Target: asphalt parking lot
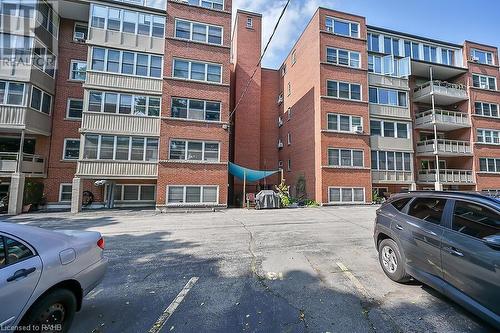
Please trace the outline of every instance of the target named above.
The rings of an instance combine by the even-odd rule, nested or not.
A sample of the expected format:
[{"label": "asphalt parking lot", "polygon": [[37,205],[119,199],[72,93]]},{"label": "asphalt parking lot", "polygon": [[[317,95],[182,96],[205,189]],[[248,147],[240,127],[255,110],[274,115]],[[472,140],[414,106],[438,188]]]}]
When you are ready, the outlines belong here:
[{"label": "asphalt parking lot", "polygon": [[372,238],[375,207],[326,207],[319,208],[266,211],[228,210],[217,212],[179,214],[157,214],[153,211],[110,211],[88,212],[77,215],[61,213],[20,215],[6,220],[54,229],[99,230],[106,238],[106,254],[111,261],[104,282],[86,297],[82,311],[78,313],[71,331],[77,333],[104,332],[108,333],[137,332],[489,332],[493,329],[457,305],[417,281],[404,286],[387,279],[379,266]]}]

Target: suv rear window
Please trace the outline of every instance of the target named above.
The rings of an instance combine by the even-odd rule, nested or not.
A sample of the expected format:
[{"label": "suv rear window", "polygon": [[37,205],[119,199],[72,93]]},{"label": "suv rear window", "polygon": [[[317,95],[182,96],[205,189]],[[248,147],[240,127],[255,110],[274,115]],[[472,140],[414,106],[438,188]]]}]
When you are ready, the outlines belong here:
[{"label": "suv rear window", "polygon": [[408,211],[408,215],[430,222],[436,224],[440,224],[446,202],[446,199],[436,198],[416,198],[411,204]]},{"label": "suv rear window", "polygon": [[397,200],[396,200],[390,203],[398,210],[401,211],[407,204],[412,198],[410,196],[409,198],[405,198]]}]

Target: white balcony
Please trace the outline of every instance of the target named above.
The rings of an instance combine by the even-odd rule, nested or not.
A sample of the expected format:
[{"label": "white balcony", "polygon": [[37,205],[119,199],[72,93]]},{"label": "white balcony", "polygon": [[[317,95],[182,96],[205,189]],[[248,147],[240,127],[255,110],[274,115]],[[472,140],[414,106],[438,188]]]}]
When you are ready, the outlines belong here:
[{"label": "white balcony", "polygon": [[146,52],[150,53],[163,54],[165,51],[165,38],[153,37],[117,31],[108,30],[90,27],[87,42],[94,45],[100,45],[109,47],[126,49],[132,51]]},{"label": "white balcony", "polygon": [[[23,158],[21,162],[21,166],[20,171],[32,177],[41,177],[45,175],[45,162],[44,158],[40,156],[27,154],[23,154]],[[18,172],[19,157],[19,153],[0,153],[0,174],[12,174]]]},{"label": "white balcony", "polygon": [[0,106],[0,129],[10,131],[26,130],[30,134],[50,135],[51,131],[51,117],[46,114],[27,107],[7,106]]},{"label": "white balcony", "polygon": [[377,184],[387,183],[388,184],[410,184],[414,182],[413,172],[403,171],[392,171],[372,170],[372,183]]},{"label": "white balcony", "polygon": [[471,146],[470,142],[466,141],[439,139],[437,140],[429,140],[425,141],[417,142],[417,154],[421,156],[431,156],[437,153],[438,155],[443,156],[471,156],[472,154]]},{"label": "white balcony", "polygon": [[142,77],[130,75],[93,71],[87,71],[87,74],[85,84],[85,88],[108,89],[119,91],[133,91],[144,94],[161,94],[163,86],[163,79],[159,78]]},{"label": "white balcony", "polygon": [[[440,169],[439,174],[439,182],[446,185],[471,185],[475,184],[474,178],[472,170],[443,169]],[[418,183],[435,183],[437,179],[437,172],[434,168],[430,170],[420,170],[418,174]]]},{"label": "white balcony", "polygon": [[84,112],[82,119],[81,132],[93,132],[121,135],[159,136],[160,132],[160,117],[150,117],[120,114],[116,114],[92,112]]},{"label": "white balcony", "polygon": [[454,84],[442,81],[430,81],[414,89],[413,100],[414,102],[418,102],[428,104],[432,104],[432,95],[434,95],[436,105],[449,105],[454,104],[458,102],[463,101],[468,99],[467,91],[465,86],[460,84]]},{"label": "white balcony", "polygon": [[432,130],[435,123],[438,131],[450,131],[462,128],[467,128],[471,127],[471,121],[467,113],[451,111],[439,109],[435,109],[422,112],[416,114],[415,126],[417,129],[421,129]]},{"label": "white balcony", "polygon": [[78,163],[76,175],[83,178],[115,179],[126,179],[130,178],[139,179],[153,179],[157,178],[157,174],[158,166],[156,162],[126,161],[91,160],[79,160]]},{"label": "white balcony", "polygon": [[371,136],[370,141],[371,149],[374,150],[387,151],[385,150],[394,151],[398,151],[413,152],[413,143],[412,139],[398,138],[389,137],[375,136]]},{"label": "white balcony", "polygon": [[369,81],[369,85],[382,86],[398,89],[401,89],[408,90],[409,86],[408,79],[401,78],[384,75],[369,73],[368,77]]},{"label": "white balcony", "polygon": [[370,115],[382,117],[385,117],[401,119],[407,119],[407,120],[411,119],[410,110],[408,107],[401,107],[382,105],[374,104],[370,104],[369,107]]}]

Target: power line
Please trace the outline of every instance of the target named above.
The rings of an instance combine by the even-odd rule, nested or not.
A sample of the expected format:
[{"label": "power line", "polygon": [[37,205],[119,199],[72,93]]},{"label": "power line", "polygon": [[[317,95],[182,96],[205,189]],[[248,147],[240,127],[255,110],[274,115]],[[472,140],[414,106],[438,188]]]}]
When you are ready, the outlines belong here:
[{"label": "power line", "polygon": [[232,112],[230,113],[229,118],[230,120],[234,114],[237,110],[240,104],[248,90],[253,79],[253,78],[257,72],[257,71],[261,64],[267,50],[274,36],[282,18],[291,0],[287,0],[287,1],[280,15],[271,35],[262,53],[258,63],[257,63],[253,72],[247,83],[247,84]]}]

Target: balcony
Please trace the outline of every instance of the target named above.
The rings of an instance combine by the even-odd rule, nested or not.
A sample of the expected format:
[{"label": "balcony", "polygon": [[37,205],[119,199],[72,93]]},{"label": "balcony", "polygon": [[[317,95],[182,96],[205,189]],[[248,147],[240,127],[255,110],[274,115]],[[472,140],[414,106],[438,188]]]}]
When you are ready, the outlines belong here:
[{"label": "balcony", "polygon": [[83,178],[114,179],[127,179],[131,178],[140,179],[153,179],[157,178],[157,162],[126,161],[91,160],[79,160],[78,163],[76,175]]},{"label": "balcony", "polygon": [[436,109],[418,113],[416,115],[415,125],[416,129],[432,130],[435,123],[438,131],[450,131],[462,128],[467,128],[471,127],[471,122],[468,114],[467,113],[444,110],[440,109]]},{"label": "balcony", "polygon": [[90,112],[84,112],[82,119],[81,132],[95,132],[122,135],[160,136],[160,118],[156,117],[134,116],[136,115],[117,114]]},{"label": "balcony", "polygon": [[[475,184],[474,178],[472,170],[441,169],[439,172],[439,182],[446,185],[471,185]],[[437,170],[420,170],[418,174],[418,183],[435,183],[437,179]]]},{"label": "balcony", "polygon": [[471,143],[467,141],[450,140],[442,139],[437,139],[437,148],[435,140],[430,140],[419,142],[417,142],[417,154],[421,156],[432,156],[436,153],[441,156],[472,156]]},{"label": "balcony", "polygon": [[[32,177],[43,177],[45,174],[45,162],[44,158],[40,156],[27,154],[23,154],[23,158],[21,164],[21,172],[26,174]],[[0,153],[0,174],[12,174],[18,172],[19,153]]]},{"label": "balcony", "polygon": [[410,184],[414,182],[413,172],[403,171],[397,171],[391,170],[393,171],[372,170],[372,183],[377,184],[387,183],[388,184]]},{"label": "balcony", "polygon": [[133,51],[153,53],[160,54],[164,54],[165,38],[151,37],[137,34],[133,34],[124,32],[108,30],[90,27],[89,34],[87,42],[90,44],[94,44],[99,45],[116,48],[124,48]]},{"label": "balcony", "polygon": [[410,110],[409,108],[402,107],[390,106],[374,104],[370,104],[369,107],[370,115],[384,117],[395,118],[400,119],[404,119],[408,120],[411,119]]},{"label": "balcony", "polygon": [[381,75],[377,74],[369,73],[368,77],[369,81],[369,85],[382,86],[397,89],[401,89],[408,90],[409,86],[408,79],[393,77],[385,75]]},{"label": "balcony", "polygon": [[142,77],[138,76],[117,74],[115,73],[100,72],[94,71],[87,71],[87,75],[85,83],[85,88],[108,89],[132,91],[144,94],[162,94],[163,79],[159,78]]},{"label": "balcony", "polygon": [[51,117],[46,114],[27,107],[5,106],[0,106],[0,129],[9,131],[24,130],[30,134],[38,134],[47,136],[50,135],[51,129]]},{"label": "balcony", "polygon": [[413,100],[415,102],[423,103],[428,104],[432,104],[432,96],[434,96],[434,100],[437,105],[449,105],[457,103],[468,99],[467,91],[465,86],[460,84],[454,84],[443,81],[430,81],[414,89]]},{"label": "balcony", "polygon": [[379,150],[386,151],[384,150],[395,151],[400,151],[413,152],[413,143],[411,139],[399,138],[386,137],[378,136],[371,136],[370,141],[372,151],[373,150]]}]

